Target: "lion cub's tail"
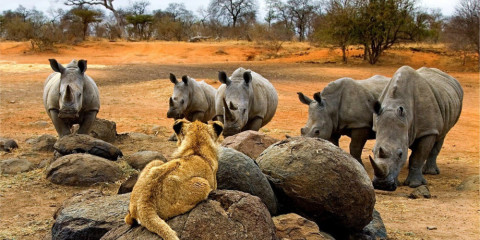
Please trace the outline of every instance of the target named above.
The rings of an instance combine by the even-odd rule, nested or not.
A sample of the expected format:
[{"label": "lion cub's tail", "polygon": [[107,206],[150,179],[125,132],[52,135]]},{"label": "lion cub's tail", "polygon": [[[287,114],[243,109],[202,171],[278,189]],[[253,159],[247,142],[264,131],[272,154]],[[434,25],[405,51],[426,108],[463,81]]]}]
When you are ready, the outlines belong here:
[{"label": "lion cub's tail", "polygon": [[157,234],[165,240],[179,240],[179,239],[175,231],[161,218],[157,214],[154,206],[149,201],[143,201],[146,203],[143,207],[142,211],[138,211],[139,217],[142,220],[141,225],[147,228],[148,230]]}]

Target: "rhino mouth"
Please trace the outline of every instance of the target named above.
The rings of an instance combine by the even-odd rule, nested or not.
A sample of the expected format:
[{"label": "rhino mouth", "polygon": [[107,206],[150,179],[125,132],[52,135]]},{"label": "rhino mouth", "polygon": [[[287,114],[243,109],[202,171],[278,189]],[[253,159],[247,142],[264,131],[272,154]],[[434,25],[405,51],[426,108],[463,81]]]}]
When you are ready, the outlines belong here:
[{"label": "rhino mouth", "polygon": [[383,179],[375,177],[374,178],[372,182],[374,189],[375,189],[387,191],[395,191],[397,188],[397,184],[395,180]]},{"label": "rhino mouth", "polygon": [[240,132],[240,129],[232,128],[225,128],[223,132],[223,135],[226,137],[234,135]]},{"label": "rhino mouth", "polygon": [[169,112],[171,111],[167,112],[167,118],[181,119],[184,118],[184,114],[180,114],[173,112]]},{"label": "rhino mouth", "polygon": [[60,118],[65,119],[69,119],[78,118],[79,116],[79,115],[78,111],[74,110],[70,110],[71,109],[67,110],[60,110],[58,116]]}]

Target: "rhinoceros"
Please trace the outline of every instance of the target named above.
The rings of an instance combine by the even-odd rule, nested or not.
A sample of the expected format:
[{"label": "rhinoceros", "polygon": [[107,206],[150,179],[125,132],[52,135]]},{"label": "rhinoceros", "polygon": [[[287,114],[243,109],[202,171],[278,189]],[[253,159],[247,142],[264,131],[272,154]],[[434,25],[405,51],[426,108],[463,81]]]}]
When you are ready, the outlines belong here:
[{"label": "rhinoceros", "polygon": [[259,74],[253,71],[244,69],[240,67],[233,72],[229,79],[224,71],[219,72],[219,79],[222,84],[218,89],[215,98],[216,114],[215,119],[224,123],[224,136],[230,136],[236,134],[242,131],[251,130],[257,131],[271,121],[276,111],[278,103],[278,96],[276,90],[270,82]]},{"label": "rhinoceros", "polygon": [[[172,118],[177,119],[186,118],[187,120],[192,122],[198,120],[206,123],[207,121],[212,120],[215,114],[215,99],[216,89],[202,81],[198,81],[186,75],[182,77],[182,81],[178,81],[175,75],[171,73],[170,76],[170,80],[174,85],[173,95],[169,99],[169,109],[167,113],[167,118]],[[169,140],[175,141],[176,137],[174,133]]]},{"label": "rhinoceros", "polygon": [[412,151],[409,160],[409,172],[404,184],[414,188],[427,183],[422,174],[422,169],[424,174],[440,174],[436,163],[436,159],[444,142],[445,136],[458,120],[462,109],[463,89],[456,79],[437,69],[423,67],[415,71],[412,67],[404,66],[399,68],[385,88],[375,107],[374,128],[376,132],[376,142],[373,150],[374,158],[369,157],[375,174],[373,184],[376,189],[394,191],[397,187],[399,173],[406,161],[409,147]]},{"label": "rhinoceros", "polygon": [[43,97],[44,106],[48,115],[51,119],[59,136],[61,137],[70,134],[70,129],[72,125],[78,123],[79,125],[78,133],[83,134],[88,134],[93,124],[100,107],[99,90],[94,80],[85,74],[87,67],[87,60],[72,60],[65,68],[54,59],[49,59],[51,67],[55,72],[48,76],[45,82]]},{"label": "rhinoceros", "polygon": [[301,135],[308,137],[316,137],[328,140],[338,146],[339,136],[346,135],[351,138],[350,146],[350,154],[362,164],[361,157],[362,150],[367,140],[375,138],[375,134],[372,129],[373,123],[373,108],[375,103],[386,85],[390,79],[379,74],[367,79],[357,81],[350,78],[341,78],[330,83],[320,92],[313,94],[314,101],[300,92],[297,93],[300,101],[305,104],[309,105],[307,124],[301,130]]}]

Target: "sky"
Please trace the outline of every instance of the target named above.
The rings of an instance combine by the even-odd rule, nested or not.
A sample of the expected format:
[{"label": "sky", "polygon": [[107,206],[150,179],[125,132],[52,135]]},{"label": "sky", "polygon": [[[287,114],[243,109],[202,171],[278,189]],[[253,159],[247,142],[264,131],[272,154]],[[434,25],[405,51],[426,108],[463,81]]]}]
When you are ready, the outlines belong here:
[{"label": "sky", "polygon": [[[49,9],[54,9],[61,8],[68,9],[68,7],[63,4],[64,0],[0,0],[0,12],[7,10],[15,10],[20,5],[24,6],[25,8],[30,9],[34,7],[38,10],[42,11],[46,14]],[[184,3],[187,8],[196,14],[198,9],[202,7],[206,8],[210,0],[175,0],[177,1],[169,0],[149,0],[150,4],[147,10],[151,11],[159,9],[165,9],[169,3]],[[417,0],[417,6],[424,8],[439,8],[444,16],[449,16],[453,14],[456,5],[458,4],[459,0]],[[113,4],[116,9],[125,8],[131,4],[132,0],[114,0]],[[260,11],[261,13],[265,12],[264,0],[257,0],[260,5]]]}]

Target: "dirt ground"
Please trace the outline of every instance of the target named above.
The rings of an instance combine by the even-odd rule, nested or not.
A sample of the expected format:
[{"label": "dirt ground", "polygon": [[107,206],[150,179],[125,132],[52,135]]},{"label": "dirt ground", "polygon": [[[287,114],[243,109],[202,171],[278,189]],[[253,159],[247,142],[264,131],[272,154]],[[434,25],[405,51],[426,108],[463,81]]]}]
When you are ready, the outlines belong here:
[{"label": "dirt ground", "polygon": [[[400,66],[407,65],[417,68],[424,66],[440,68],[459,80],[464,90],[463,110],[459,122],[448,134],[438,160],[441,175],[426,177],[432,195],[430,199],[410,199],[406,196],[413,190],[403,186],[394,192],[376,191],[376,209],[381,213],[390,239],[480,239],[480,210],[478,185],[472,190],[461,191],[456,189],[465,179],[479,174],[479,132],[480,128],[478,56],[469,56],[466,66],[461,66],[462,58],[438,45],[404,46],[387,51],[379,64],[372,66],[359,60],[360,49],[353,48],[349,50],[350,60],[348,64],[340,63],[339,51],[326,48],[319,48],[302,43],[286,43],[279,53],[270,52],[265,44],[244,42],[214,42],[192,43],[170,42],[141,42],[137,43],[100,41],[83,43],[77,46],[59,46],[55,52],[37,53],[29,52],[29,43],[0,42],[0,136],[15,139],[21,147],[12,153],[0,153],[0,160],[21,157],[36,163],[52,158],[52,153],[34,152],[25,141],[29,138],[45,134],[57,135],[44,109],[42,99],[43,83],[51,71],[47,58],[55,58],[65,65],[72,59],[88,59],[88,73],[96,82],[101,93],[101,109],[97,117],[116,121],[118,132],[141,132],[154,135],[156,140],[137,145],[121,142],[117,144],[126,155],[141,150],[158,150],[168,157],[175,148],[175,144],[165,141],[172,132],[171,127],[173,120],[166,118],[169,97],[174,88],[168,78],[170,72],[180,76],[186,74],[217,87],[221,84],[216,80],[217,72],[222,70],[228,73],[239,67],[249,68],[261,74],[272,82],[279,94],[279,105],[274,119],[260,131],[280,139],[287,134],[294,136],[299,134],[308,117],[307,107],[299,102],[296,92],[301,91],[309,96],[322,89],[329,82],[342,77],[362,79],[378,74],[391,77]],[[53,222],[52,215],[61,202],[74,193],[88,188],[59,186],[48,182],[43,175],[44,167],[30,172],[0,176],[0,239],[41,239],[51,227]],[[375,141],[368,141],[362,156],[369,176],[374,174],[367,160]],[[115,193],[120,183],[92,186],[110,194]],[[349,138],[341,137],[341,147],[348,151]],[[400,180],[406,179],[406,166],[401,173]]]}]

